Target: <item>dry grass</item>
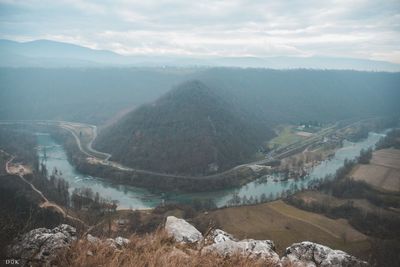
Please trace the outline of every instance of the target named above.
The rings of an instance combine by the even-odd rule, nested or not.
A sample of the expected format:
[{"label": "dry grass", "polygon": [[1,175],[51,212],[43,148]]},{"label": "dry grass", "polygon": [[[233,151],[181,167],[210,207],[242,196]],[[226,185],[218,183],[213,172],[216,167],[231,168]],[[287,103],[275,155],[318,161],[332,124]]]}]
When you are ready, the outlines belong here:
[{"label": "dry grass", "polygon": [[8,167],[9,173],[17,175],[27,175],[32,173],[32,167],[28,165],[24,165],[19,163],[12,164],[14,163],[10,163]]},{"label": "dry grass", "polygon": [[347,241],[353,242],[354,241],[360,241],[365,240],[368,238],[363,234],[354,229],[345,219],[331,219],[319,214],[306,211],[297,208],[287,204],[282,201],[275,201],[270,203],[270,207],[278,212],[294,219],[306,222],[315,227],[339,239],[343,236],[346,236]]},{"label": "dry grass", "polygon": [[268,142],[268,146],[272,148],[272,147],[277,146],[283,146],[288,145],[297,141],[304,140],[305,138],[298,135],[296,133],[292,128],[294,127],[292,126],[284,126],[280,125],[276,131],[277,136]]},{"label": "dry grass", "polygon": [[384,150],[375,151],[369,165],[360,165],[356,166],[351,175],[354,180],[359,180],[364,181],[373,186],[379,189],[398,192],[400,191],[400,150],[394,149],[382,149]]},{"label": "dry grass", "polygon": [[222,229],[240,239],[244,238],[265,239],[273,240],[276,246],[278,254],[282,255],[287,247],[294,243],[308,240],[314,242],[328,246],[334,249],[339,249],[361,258],[365,256],[370,246],[366,236],[356,230],[345,220],[334,220],[322,215],[301,210],[286,204],[280,200],[274,202],[242,207],[234,207],[222,209],[211,212],[202,215],[197,218],[197,222],[206,225],[207,222],[212,221]]},{"label": "dry grass", "polygon": [[328,205],[331,207],[337,207],[346,203],[348,201],[344,199],[340,199],[330,195],[328,195],[318,191],[314,191],[308,190],[310,191],[305,191],[297,193],[295,196],[296,198],[301,199],[306,203],[308,204],[315,203],[319,203],[323,204]]},{"label": "dry grass", "polygon": [[346,199],[342,199],[316,191],[306,191],[295,194],[295,198],[302,199],[305,203],[310,204],[315,203],[322,204],[326,206],[331,208],[335,208],[345,204],[349,201],[352,201],[353,207],[358,208],[366,212],[373,213],[381,215],[394,216],[398,216],[392,211],[383,209],[373,204],[365,199],[351,199],[353,198]]},{"label": "dry grass", "polygon": [[87,267],[102,266],[106,267],[127,266],[143,267],[170,266],[178,267],[182,266],[241,266],[245,267],[256,266],[274,266],[264,260],[247,258],[239,255],[235,255],[230,257],[225,257],[215,254],[209,254],[201,253],[192,246],[175,243],[164,231],[159,230],[155,233],[143,236],[139,236],[135,235],[130,238],[130,244],[121,250],[113,248],[102,242],[93,244],[85,240],[81,240],[75,243],[70,250],[66,251],[59,256],[59,266]]}]

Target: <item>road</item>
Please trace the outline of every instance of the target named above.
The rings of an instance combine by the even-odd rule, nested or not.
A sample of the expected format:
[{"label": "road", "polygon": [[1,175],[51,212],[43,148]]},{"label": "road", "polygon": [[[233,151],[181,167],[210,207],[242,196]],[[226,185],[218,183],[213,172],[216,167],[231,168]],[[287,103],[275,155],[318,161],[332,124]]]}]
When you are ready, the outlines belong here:
[{"label": "road", "polygon": [[33,184],[24,178],[23,174],[19,173],[17,174],[10,171],[10,166],[9,168],[10,163],[16,158],[12,155],[11,159],[6,162],[6,164],[5,168],[7,173],[11,175],[16,175],[24,182],[30,186],[32,190],[36,192],[40,197],[42,201],[42,202],[39,206],[40,208],[51,209],[52,209],[59,213],[64,217],[77,222],[81,224],[86,227],[89,227],[86,223],[78,218],[77,218],[66,213],[62,207],[55,203],[48,200],[40,190],[36,188]]},{"label": "road", "polygon": [[[81,152],[90,157],[93,157],[98,158],[97,154],[98,155],[101,155],[105,158],[101,160],[107,161],[111,158],[111,154],[103,152],[98,151],[93,148],[92,145],[94,141],[97,137],[97,126],[93,125],[86,124],[74,123],[60,122],[59,127],[60,127],[70,132],[74,137]],[[87,127],[91,129],[92,133],[92,137],[88,144],[84,147],[82,144],[80,139],[74,130],[74,126],[83,127]]]},{"label": "road", "polygon": [[[286,157],[319,141],[324,137],[361,122],[370,119],[365,119],[347,125],[343,127],[339,128],[339,122],[332,126],[321,131],[308,139],[291,144],[276,150],[272,157],[257,161],[236,166],[231,169],[216,174],[205,176],[193,176],[162,173],[154,171],[131,168],[110,160],[111,156],[110,154],[98,151],[91,147],[97,136],[97,127],[93,125],[81,123],[62,121],[47,120],[29,121],[6,121],[0,122],[1,124],[31,123],[36,124],[57,126],[71,133],[75,140],[80,151],[85,155],[96,160],[97,163],[115,168],[122,171],[127,171],[147,175],[153,175],[163,177],[182,179],[208,179],[212,178],[214,179],[231,173],[235,173],[238,169],[251,166],[252,165],[262,165],[274,160]],[[74,127],[86,127],[92,129],[91,139],[86,146],[83,146],[80,138],[74,130]],[[96,155],[101,155],[105,158],[100,158]]]},{"label": "road", "polygon": [[[185,179],[201,179],[214,178],[234,172],[241,168],[247,167],[251,165],[260,164],[265,164],[273,159],[266,159],[249,163],[238,165],[233,168],[216,174],[205,176],[197,176],[179,175],[163,173],[148,170],[136,169],[128,167],[116,162],[109,160],[111,156],[110,154],[98,151],[91,148],[91,145],[94,141],[97,136],[97,129],[94,125],[90,125],[93,131],[92,138],[89,143],[85,150],[81,143],[81,141],[77,134],[70,127],[66,126],[64,121],[61,125],[62,128],[68,130],[74,137],[81,152],[88,156],[97,160],[99,164],[110,166],[119,170],[126,171],[130,171],[141,174],[150,175],[154,175],[163,177]],[[312,139],[307,144],[307,146],[314,142],[315,142],[322,138],[333,130],[336,126],[333,126],[327,129],[324,129],[324,135],[310,138]],[[106,155],[106,159],[102,160],[96,157],[96,155],[89,153],[88,150],[96,153],[100,153]],[[290,153],[296,149],[299,149],[296,147],[290,150],[287,150],[282,153],[286,154]],[[287,147],[294,146],[292,144]],[[274,157],[278,158],[279,155]],[[305,144],[300,144],[303,146]]]}]

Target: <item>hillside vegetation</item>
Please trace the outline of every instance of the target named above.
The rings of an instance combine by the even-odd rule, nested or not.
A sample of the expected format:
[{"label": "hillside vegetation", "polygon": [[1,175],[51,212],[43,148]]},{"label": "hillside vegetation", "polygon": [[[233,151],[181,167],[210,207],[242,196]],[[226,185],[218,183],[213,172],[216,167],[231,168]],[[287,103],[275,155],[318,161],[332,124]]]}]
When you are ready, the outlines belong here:
[{"label": "hillside vegetation", "polygon": [[[85,240],[75,243],[69,251],[59,257],[62,266],[107,266],[198,266],[206,266],[215,267],[219,266],[264,267],[273,266],[275,265],[265,260],[261,260],[257,258],[251,258],[236,254],[229,257],[212,253],[198,253],[194,247],[190,247],[186,245],[178,244],[169,236],[163,231],[160,230],[156,232],[145,236],[139,236],[133,235],[130,239],[130,245],[116,253],[115,249],[108,244],[94,244]],[[182,251],[192,252],[190,256]],[[93,253],[88,255],[88,251]]]},{"label": "hillside vegetation", "polygon": [[400,107],[397,102],[400,97],[400,73],[390,73],[324,70],[274,70],[252,69],[238,69],[220,68],[218,69],[210,69],[198,74],[198,78],[213,88],[218,88],[226,94],[232,95],[238,104],[263,118],[273,122],[282,123],[286,122],[297,123],[302,120],[323,122],[340,120],[355,117],[378,116],[395,116],[400,114]]},{"label": "hillside vegetation", "polygon": [[103,124],[124,111],[154,101],[172,87],[184,81],[198,79],[212,88],[220,90],[223,95],[232,97],[235,105],[251,110],[261,119],[268,119],[279,124],[296,122],[304,120],[332,121],[356,116],[387,115],[399,114],[400,106],[396,103],[400,97],[400,73],[321,70],[279,70],[257,69],[223,68],[96,68],[89,69],[71,68],[48,69],[43,68],[0,68],[0,119],[56,119]]},{"label": "hillside vegetation", "polygon": [[242,238],[261,238],[274,240],[278,253],[284,253],[286,247],[290,246],[290,244],[304,240],[325,244],[336,249],[340,249],[359,257],[365,257],[368,253],[369,245],[367,241],[367,237],[352,227],[346,220],[338,219],[334,220],[322,215],[301,210],[279,200],[273,202],[240,207],[233,207],[215,210],[205,214],[201,214],[193,220],[200,229],[206,228],[211,222],[237,237]]},{"label": "hillside vegetation", "polygon": [[128,114],[115,124],[101,132],[95,144],[98,149],[112,154],[112,159],[130,166],[141,169],[147,169],[162,172],[183,174],[200,175],[208,174],[227,169],[251,159],[257,150],[262,141],[270,138],[272,134],[265,124],[256,122],[249,114],[240,110],[204,84],[198,81],[190,81],[182,84],[153,103],[143,106]]}]

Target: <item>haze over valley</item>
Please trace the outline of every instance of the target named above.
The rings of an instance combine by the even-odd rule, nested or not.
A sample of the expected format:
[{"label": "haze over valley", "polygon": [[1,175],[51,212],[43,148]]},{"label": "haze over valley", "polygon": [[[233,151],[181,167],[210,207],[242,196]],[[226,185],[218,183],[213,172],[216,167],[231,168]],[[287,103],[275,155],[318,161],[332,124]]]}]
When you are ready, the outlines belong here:
[{"label": "haze over valley", "polygon": [[0,1],[0,259],[5,266],[377,266],[398,266],[400,262],[400,55],[398,22],[400,7],[398,1],[312,1],[308,4],[298,1],[208,1],[196,3],[189,1],[112,1]]}]

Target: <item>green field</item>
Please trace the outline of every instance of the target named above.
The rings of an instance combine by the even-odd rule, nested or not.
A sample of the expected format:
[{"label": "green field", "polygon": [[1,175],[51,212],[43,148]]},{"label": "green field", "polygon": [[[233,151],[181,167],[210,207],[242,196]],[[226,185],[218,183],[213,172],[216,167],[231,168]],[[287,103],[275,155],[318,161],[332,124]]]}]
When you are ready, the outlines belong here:
[{"label": "green field", "polygon": [[269,141],[266,145],[270,148],[275,148],[288,145],[295,142],[302,140],[304,140],[304,137],[302,137],[296,134],[296,131],[294,126],[287,125],[285,126],[279,126],[276,130],[277,136]]},{"label": "green field", "polygon": [[363,258],[368,254],[369,246],[368,237],[356,230],[345,219],[331,219],[322,215],[302,210],[287,204],[282,201],[275,201],[273,202],[256,205],[221,209],[205,214],[201,215],[197,218],[197,222],[204,223],[211,221],[215,222],[216,226],[241,239],[244,238],[267,239],[273,240],[276,246],[278,253],[282,254],[287,247],[296,242],[307,241],[311,241],[326,245],[334,249],[340,249]]}]

